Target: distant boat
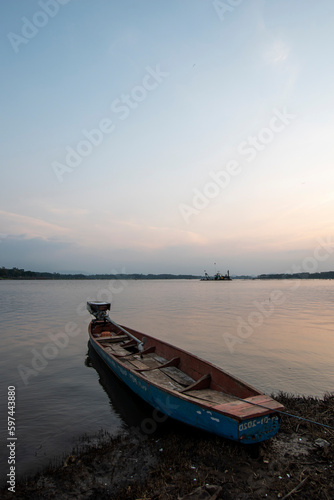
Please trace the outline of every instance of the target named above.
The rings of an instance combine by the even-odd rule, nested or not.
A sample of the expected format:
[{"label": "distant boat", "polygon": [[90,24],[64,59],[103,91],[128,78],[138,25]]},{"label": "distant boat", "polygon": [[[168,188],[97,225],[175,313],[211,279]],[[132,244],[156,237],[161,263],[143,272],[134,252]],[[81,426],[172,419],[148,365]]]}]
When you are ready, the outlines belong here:
[{"label": "distant boat", "polygon": [[192,426],[244,444],[253,444],[269,439],[277,433],[280,425],[280,412],[285,408],[272,398],[210,363],[192,354],[153,337],[119,325],[109,318],[110,303],[98,302],[87,302],[87,309],[95,318],[89,323],[89,339],[92,347],[116,376],[145,401],[166,415]]},{"label": "distant boat", "polygon": [[222,273],[218,272],[212,277],[209,276],[207,272],[205,272],[205,274],[204,278],[201,278],[201,281],[232,281],[232,280],[229,274],[229,269],[225,275],[221,275],[221,274]]}]

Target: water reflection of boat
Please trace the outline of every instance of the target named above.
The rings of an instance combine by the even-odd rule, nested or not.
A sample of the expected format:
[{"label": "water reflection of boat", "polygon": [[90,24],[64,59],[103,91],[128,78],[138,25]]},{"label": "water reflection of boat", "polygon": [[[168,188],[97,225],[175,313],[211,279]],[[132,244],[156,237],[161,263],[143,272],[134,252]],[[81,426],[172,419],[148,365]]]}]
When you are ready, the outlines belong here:
[{"label": "water reflection of boat", "polygon": [[[86,366],[91,366],[96,370],[99,376],[99,382],[110,399],[110,405],[113,411],[120,417],[127,427],[136,428],[140,428],[145,433],[150,433],[149,425],[153,414],[153,408],[130,390],[127,385],[123,382],[115,375],[110,370],[98,355],[89,342],[87,357],[85,361]],[[160,417],[159,422],[162,422],[164,419]],[[155,423],[152,422],[152,429]]]},{"label": "water reflection of boat", "polygon": [[221,275],[221,274],[222,273],[218,272],[212,277],[209,276],[207,272],[205,272],[205,274],[204,278],[201,278],[201,281],[232,281],[232,280],[229,274],[229,269],[225,275]]},{"label": "water reflection of boat", "polygon": [[277,433],[280,423],[279,412],[284,409],[281,404],[256,389],[219,368],[183,350],[143,333],[118,325],[109,317],[110,303],[88,302],[87,307],[90,313],[96,317],[89,325],[90,344],[106,364],[132,391],[157,410],[180,421],[229,439],[246,444],[256,443],[268,439]]}]

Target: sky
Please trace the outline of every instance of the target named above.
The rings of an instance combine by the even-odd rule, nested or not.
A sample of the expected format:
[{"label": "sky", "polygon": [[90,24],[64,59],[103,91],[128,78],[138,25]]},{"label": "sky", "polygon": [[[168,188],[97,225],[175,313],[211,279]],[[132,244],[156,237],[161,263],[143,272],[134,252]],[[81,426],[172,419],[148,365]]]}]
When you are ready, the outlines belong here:
[{"label": "sky", "polygon": [[17,0],[0,3],[1,134],[0,266],[47,272],[203,274],[230,270],[231,275],[295,272],[319,272],[334,269],[333,217],[334,213],[334,60],[334,1],[328,0],[89,0]]}]

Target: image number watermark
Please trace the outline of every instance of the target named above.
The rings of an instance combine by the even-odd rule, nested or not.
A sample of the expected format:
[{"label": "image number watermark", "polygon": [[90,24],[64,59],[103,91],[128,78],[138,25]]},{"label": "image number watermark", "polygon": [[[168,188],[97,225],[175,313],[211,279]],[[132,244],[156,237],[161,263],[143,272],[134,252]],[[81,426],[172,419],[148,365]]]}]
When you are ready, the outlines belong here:
[{"label": "image number watermark", "polygon": [[8,457],[7,462],[9,466],[9,471],[7,474],[7,478],[8,490],[15,493],[16,479],[16,443],[17,439],[16,434],[16,390],[15,386],[8,386],[8,436],[7,441]]}]

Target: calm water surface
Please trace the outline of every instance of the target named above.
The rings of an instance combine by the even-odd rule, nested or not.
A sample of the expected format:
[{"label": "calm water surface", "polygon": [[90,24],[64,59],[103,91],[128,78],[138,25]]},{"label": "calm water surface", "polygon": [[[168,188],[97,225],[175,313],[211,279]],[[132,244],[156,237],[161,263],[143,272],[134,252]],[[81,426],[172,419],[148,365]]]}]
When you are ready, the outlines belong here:
[{"label": "calm water surface", "polygon": [[16,418],[17,430],[16,467],[19,476],[36,471],[54,458],[70,452],[83,434],[93,435],[102,429],[114,435],[131,425],[138,425],[147,410],[109,374],[97,360],[88,358],[87,327],[90,317],[84,308],[86,300],[112,300],[112,316],[114,320],[167,341],[201,356],[265,392],[285,391],[290,393],[321,396],[334,390],[334,366],[333,362],[334,340],[334,281],[262,281],[202,282],[194,280],[119,281],[0,281],[1,348],[1,399],[4,410],[1,414],[1,483],[4,484],[8,470],[6,421],[7,387],[15,384],[17,396]]}]

